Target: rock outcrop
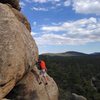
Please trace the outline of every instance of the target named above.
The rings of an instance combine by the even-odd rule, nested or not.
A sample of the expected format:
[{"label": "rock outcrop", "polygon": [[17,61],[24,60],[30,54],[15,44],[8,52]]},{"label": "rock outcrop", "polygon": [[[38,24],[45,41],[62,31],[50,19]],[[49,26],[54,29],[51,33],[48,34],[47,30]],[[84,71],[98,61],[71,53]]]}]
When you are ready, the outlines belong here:
[{"label": "rock outcrop", "polygon": [[[58,100],[58,89],[56,84],[52,78],[48,76],[48,79],[49,83],[46,87],[43,82],[43,80],[41,85],[39,85],[37,79],[37,74],[35,73],[39,73],[39,71],[36,66],[35,64],[37,59],[38,59],[38,49],[36,44],[34,40],[31,35],[30,31],[30,25],[25,17],[19,12],[14,9],[14,8],[18,9],[9,2],[11,1],[15,1],[14,4],[16,4],[15,2],[19,0],[3,0],[5,1],[1,0],[0,7],[0,100],[1,100],[4,98],[6,98],[12,100]],[[12,6],[11,8],[9,5],[9,4],[11,4]],[[6,4],[1,4],[3,3],[10,3]],[[33,71],[33,72],[31,71],[32,69]],[[24,18],[24,22],[23,20]]]},{"label": "rock outcrop", "polygon": [[[12,100],[12,99],[19,100],[57,100],[57,88],[55,82],[54,83],[53,79],[48,76],[49,78],[48,83],[49,81],[48,85],[45,86],[43,82],[42,83],[40,86],[36,78],[35,73],[34,76],[32,72],[29,73],[27,73],[23,79],[18,83],[11,93],[9,93],[9,95],[7,97]],[[13,95],[11,94],[16,94],[16,95],[11,96]],[[16,93],[16,91],[18,91],[17,95]],[[32,81],[29,81],[30,80]]]},{"label": "rock outcrop", "polygon": [[19,21],[23,23],[30,32],[31,32],[31,28],[30,24],[24,15],[20,12],[14,8],[13,8],[10,6],[13,12]]},{"label": "rock outcrop", "polygon": [[95,90],[97,90],[98,93],[100,93],[100,74],[96,75],[96,76],[92,78],[92,85]]},{"label": "rock outcrop", "polygon": [[84,96],[78,95],[76,93],[72,93],[72,97],[71,100],[87,100]]}]

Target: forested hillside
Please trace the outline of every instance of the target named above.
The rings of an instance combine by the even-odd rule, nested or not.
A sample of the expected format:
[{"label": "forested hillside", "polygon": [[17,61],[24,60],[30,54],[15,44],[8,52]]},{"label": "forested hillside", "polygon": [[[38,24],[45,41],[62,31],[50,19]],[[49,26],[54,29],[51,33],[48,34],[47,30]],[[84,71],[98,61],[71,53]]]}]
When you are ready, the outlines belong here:
[{"label": "forested hillside", "polygon": [[[99,78],[100,79],[100,56],[91,56],[93,55],[87,56],[89,55],[85,56],[73,56],[69,57],[65,56],[52,56],[44,55],[40,55],[40,58],[45,60],[48,68],[48,73],[54,78],[58,85],[60,91],[60,95],[59,99],[62,100],[70,100],[71,93],[75,93],[81,95],[82,95],[88,99],[86,100],[100,100],[100,94],[98,89],[93,86],[92,79],[98,76]],[[98,79],[99,84],[98,82],[99,88],[100,86],[100,80],[99,81]]]}]

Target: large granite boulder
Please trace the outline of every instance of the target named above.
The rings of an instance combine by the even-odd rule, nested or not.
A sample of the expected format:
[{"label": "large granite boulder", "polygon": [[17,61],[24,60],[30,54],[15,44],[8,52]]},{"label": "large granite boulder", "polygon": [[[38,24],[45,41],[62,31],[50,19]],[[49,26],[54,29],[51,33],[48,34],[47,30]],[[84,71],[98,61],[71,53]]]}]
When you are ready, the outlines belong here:
[{"label": "large granite boulder", "polygon": [[4,85],[13,79],[13,78],[17,81],[22,78],[23,74],[25,74],[26,70],[33,64],[31,63],[35,63],[34,61],[37,59],[38,55],[38,50],[34,40],[33,39],[30,32],[26,29],[25,25],[18,20],[12,11],[8,6],[4,4],[0,4],[0,85],[2,86]]},{"label": "large granite boulder", "polygon": [[21,9],[19,4],[19,0],[0,0],[0,3],[10,4],[12,7],[20,11],[20,9]]},{"label": "large granite boulder", "polygon": [[[54,81],[53,79],[48,76],[48,85],[44,85],[44,82],[42,78],[42,83],[40,86],[39,84],[37,80],[38,80],[37,77],[38,76],[34,73],[30,72],[26,74],[23,78],[15,87],[7,96],[7,98],[8,98],[12,100],[58,100],[58,90],[57,86]],[[34,68],[36,68],[35,65]],[[17,90],[17,94],[16,92]]]},{"label": "large granite boulder", "polygon": [[[38,57],[38,50],[37,46],[28,29],[24,23],[15,16],[17,15],[13,12],[12,8],[5,4],[0,3],[0,100],[1,100],[4,98],[10,99],[13,100],[58,100],[58,89],[56,84],[53,80],[53,79],[48,76],[49,83],[48,86],[45,86],[43,82],[40,86],[38,83],[35,73],[39,73],[39,71],[36,66],[34,66]],[[31,70],[34,70],[32,73]],[[19,14],[20,16],[20,13]]]},{"label": "large granite boulder", "polygon": [[96,75],[96,76],[92,78],[92,86],[93,86],[95,90],[98,90],[96,91],[100,93],[100,74]]},{"label": "large granite boulder", "polygon": [[71,100],[87,100],[84,96],[80,95],[75,94],[77,93],[72,93],[72,95]]}]

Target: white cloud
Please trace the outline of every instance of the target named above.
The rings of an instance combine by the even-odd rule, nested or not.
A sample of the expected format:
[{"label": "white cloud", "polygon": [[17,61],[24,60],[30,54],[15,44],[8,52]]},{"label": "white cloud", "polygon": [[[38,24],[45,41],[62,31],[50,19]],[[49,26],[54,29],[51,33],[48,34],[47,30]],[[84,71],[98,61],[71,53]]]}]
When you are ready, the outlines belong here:
[{"label": "white cloud", "polygon": [[[84,30],[90,26],[93,25],[95,26],[97,23],[97,22],[96,18],[90,17],[92,18],[86,19],[82,19],[75,21],[69,22],[65,22],[61,24],[63,25],[53,26],[48,26],[50,27],[46,26],[44,26],[40,29],[42,30],[47,31],[53,31],[57,32],[62,31],[68,31],[80,29],[84,29]],[[73,28],[73,29],[72,30],[72,28]],[[74,31],[74,33],[75,33],[75,32]]]},{"label": "white cloud", "polygon": [[73,0],[73,9],[78,13],[91,14],[98,14],[96,15],[100,14],[100,0],[84,0],[86,1],[82,0]]},{"label": "white cloud", "polygon": [[64,6],[70,6],[71,4],[71,0],[67,0],[64,2]]},{"label": "white cloud", "polygon": [[[100,22],[95,18],[92,17],[88,19],[81,19],[76,21],[66,22],[65,22],[59,25],[53,26],[45,26],[41,27],[42,32],[43,32],[45,33],[40,35],[42,36],[36,37],[35,37],[37,44],[45,45],[43,44],[50,45],[64,45],[68,44],[71,45],[69,44],[74,45],[85,44],[89,42],[91,42],[100,41]],[[58,34],[59,33],[61,34]]]},{"label": "white cloud", "polygon": [[49,2],[54,3],[52,4],[62,1],[60,0],[25,0],[26,2],[31,3],[33,2],[38,3],[45,3]]},{"label": "white cloud", "polygon": [[33,7],[32,10],[39,11],[48,11],[48,9],[39,7]]},{"label": "white cloud", "polygon": [[46,0],[31,0],[34,2],[44,3],[48,1]]},{"label": "white cloud", "polygon": [[55,45],[64,44],[62,43],[66,41],[67,40],[71,40],[60,35],[54,34],[45,34],[40,37],[35,38],[35,39],[37,43],[37,44],[42,45],[46,44],[47,45]]},{"label": "white cloud", "polygon": [[34,36],[38,33],[32,32],[31,31],[31,35]]},{"label": "white cloud", "polygon": [[61,3],[57,3],[56,6],[57,7],[61,6]]},{"label": "white cloud", "polygon": [[52,25],[57,26],[63,24],[60,22],[56,23],[52,22]]},{"label": "white cloud", "polygon": [[60,2],[60,0],[53,0],[56,2]]},{"label": "white cloud", "polygon": [[[95,40],[90,40],[88,36],[88,38],[82,38],[84,39],[79,38],[75,38],[67,37],[63,35],[53,34],[45,34],[39,37],[35,37],[35,39],[38,45],[77,45],[84,44],[88,42],[92,42]],[[96,37],[89,37],[93,39],[94,38]],[[100,41],[100,38],[99,39]]]},{"label": "white cloud", "polygon": [[[48,2],[52,4],[52,8],[50,9],[56,9],[58,7],[62,7],[63,6],[68,7],[66,6],[71,6],[73,10],[77,13],[88,14],[93,14],[100,15],[100,0],[25,0],[26,2],[33,3],[48,3]],[[49,9],[51,8],[49,7],[48,7]]]},{"label": "white cloud", "polygon": [[29,0],[25,0],[26,2],[31,3],[33,1]]},{"label": "white cloud", "polygon": [[23,8],[26,4],[25,3],[21,1],[19,4],[20,4],[21,8]]},{"label": "white cloud", "polygon": [[37,22],[33,22],[33,26],[36,26],[37,24]]},{"label": "white cloud", "polygon": [[24,0],[29,3],[35,2],[38,3],[45,3],[49,0]]}]

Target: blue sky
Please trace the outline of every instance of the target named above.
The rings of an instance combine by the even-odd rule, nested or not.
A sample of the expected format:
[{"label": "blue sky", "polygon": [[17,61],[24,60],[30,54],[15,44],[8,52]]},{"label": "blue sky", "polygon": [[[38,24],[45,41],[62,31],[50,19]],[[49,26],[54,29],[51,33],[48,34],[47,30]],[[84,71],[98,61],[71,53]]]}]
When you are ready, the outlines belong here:
[{"label": "blue sky", "polygon": [[77,51],[81,52],[86,53],[100,52],[100,0],[20,0],[20,4],[22,8],[21,12],[26,16],[29,21],[31,25],[32,31],[31,33],[37,44],[39,49],[39,53],[54,53],[70,51]]}]

